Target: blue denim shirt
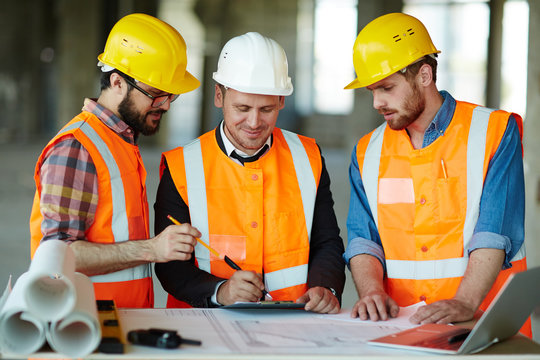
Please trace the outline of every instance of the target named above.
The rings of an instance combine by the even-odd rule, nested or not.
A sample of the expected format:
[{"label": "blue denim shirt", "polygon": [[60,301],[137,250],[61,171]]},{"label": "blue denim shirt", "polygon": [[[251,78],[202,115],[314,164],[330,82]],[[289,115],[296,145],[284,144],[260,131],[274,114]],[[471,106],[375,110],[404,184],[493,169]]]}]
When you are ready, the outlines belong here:
[{"label": "blue denim shirt", "polygon": [[[468,250],[468,254],[479,248],[492,248],[505,250],[506,256],[503,268],[511,267],[509,260],[518,252],[524,241],[524,222],[525,200],[524,179],[521,140],[516,121],[511,117],[499,146],[494,156],[489,163],[480,202],[479,216]],[[348,243],[344,256],[348,266],[351,258],[360,254],[369,254],[376,257],[381,263],[386,272],[384,251],[377,228],[370,209],[363,185],[357,159],[355,147],[352,153],[349,174],[351,189],[349,211],[347,221]],[[441,107],[424,134],[423,147],[428,146],[446,131],[455,111],[456,103],[455,99],[446,91],[441,91],[444,101]]]}]

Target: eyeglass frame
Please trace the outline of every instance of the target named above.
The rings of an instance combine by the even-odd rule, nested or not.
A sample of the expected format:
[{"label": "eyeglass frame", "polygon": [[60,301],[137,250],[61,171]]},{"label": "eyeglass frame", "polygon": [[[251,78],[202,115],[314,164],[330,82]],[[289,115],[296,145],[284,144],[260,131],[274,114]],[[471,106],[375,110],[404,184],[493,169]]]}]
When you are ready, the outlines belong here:
[{"label": "eyeglass frame", "polygon": [[[162,95],[156,96],[151,94],[147,91],[142,88],[135,83],[136,80],[132,80],[132,79],[126,76],[122,76],[127,83],[131,86],[138,90],[149,98],[152,99],[152,104],[150,105],[154,108],[158,108],[161,106],[168,100],[172,103],[173,102],[179,97],[179,94],[174,94]],[[157,98],[158,99],[162,97],[166,97],[165,98],[162,102],[156,103]]]}]

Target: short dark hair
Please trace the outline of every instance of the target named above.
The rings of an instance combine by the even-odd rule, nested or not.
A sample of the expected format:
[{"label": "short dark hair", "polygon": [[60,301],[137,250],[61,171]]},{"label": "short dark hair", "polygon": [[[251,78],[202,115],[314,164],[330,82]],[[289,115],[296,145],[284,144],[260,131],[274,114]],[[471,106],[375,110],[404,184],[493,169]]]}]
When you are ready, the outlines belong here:
[{"label": "short dark hair", "polygon": [[[106,72],[102,72],[100,82],[100,90],[102,91],[106,89],[111,87],[110,78],[110,76],[114,73],[116,73],[125,78],[134,82],[134,79],[131,77],[116,69]],[[132,86],[128,84],[129,88]]]},{"label": "short dark hair", "polygon": [[436,83],[437,72],[437,68],[438,62],[437,64],[436,53],[435,57],[428,55],[424,57],[418,61],[406,67],[404,72],[398,72],[405,76],[406,80],[410,82],[415,78],[419,71],[419,70],[423,64],[428,64],[432,70],[433,82]]}]

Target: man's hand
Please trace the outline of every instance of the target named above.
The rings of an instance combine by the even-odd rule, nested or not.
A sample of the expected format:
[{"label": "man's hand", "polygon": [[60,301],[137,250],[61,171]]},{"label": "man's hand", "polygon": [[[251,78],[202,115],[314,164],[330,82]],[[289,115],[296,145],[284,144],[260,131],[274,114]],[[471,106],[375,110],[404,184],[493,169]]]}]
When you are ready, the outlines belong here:
[{"label": "man's hand", "polygon": [[445,323],[465,321],[471,320],[487,294],[491,288],[502,266],[506,254],[503,250],[487,248],[480,248],[473,251],[469,256],[469,261],[464,276],[456,293],[452,299],[437,301],[431,304],[419,308],[415,314],[411,316],[410,321],[417,324],[436,323]]},{"label": "man's hand", "polygon": [[333,295],[329,289],[322,287],[318,286],[309,289],[308,291],[296,300],[296,303],[306,303],[304,310],[311,311],[319,313],[338,313],[340,310],[340,306],[337,297]]},{"label": "man's hand", "polygon": [[265,287],[261,275],[253,271],[244,271],[238,270],[230,278],[219,287],[217,294],[217,300],[219,304],[226,305],[234,304],[236,302],[257,302],[262,296],[262,291]]},{"label": "man's hand", "polygon": [[373,321],[386,320],[390,317],[396,317],[399,312],[399,307],[395,301],[385,292],[383,284],[383,270],[382,265],[378,259],[373,256],[366,254],[360,254],[352,258],[350,262],[350,267],[357,290],[359,295],[359,299],[354,306],[351,312],[351,317],[358,317],[362,320],[367,320],[369,319]]},{"label": "man's hand", "polygon": [[362,320],[371,320],[373,321],[386,320],[390,317],[397,317],[399,311],[399,307],[395,301],[383,291],[369,293],[360,298],[353,307],[351,313],[351,317],[358,317]]},{"label": "man's hand", "polygon": [[473,318],[476,308],[470,304],[456,299],[450,299],[448,300],[441,300],[425,306],[420,307],[413,316],[409,319],[411,323],[418,324],[436,323],[445,324],[453,322],[458,322],[467,321]]},{"label": "man's hand", "polygon": [[152,262],[167,262],[173,260],[188,260],[191,258],[196,242],[196,238],[201,236],[201,234],[197,229],[186,223],[181,225],[171,225],[166,228],[158,235],[150,240],[153,254]]}]

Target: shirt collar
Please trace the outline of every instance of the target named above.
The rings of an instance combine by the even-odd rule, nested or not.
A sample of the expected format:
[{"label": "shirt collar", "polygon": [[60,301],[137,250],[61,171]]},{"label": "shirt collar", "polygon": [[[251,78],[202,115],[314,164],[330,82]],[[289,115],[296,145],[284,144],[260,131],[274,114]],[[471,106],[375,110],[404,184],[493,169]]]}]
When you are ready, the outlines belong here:
[{"label": "shirt collar", "polygon": [[[220,125],[220,131],[221,139],[222,139],[226,154],[230,157],[231,154],[234,150],[238,154],[243,157],[248,157],[250,156],[241,150],[237,149],[227,137],[225,134],[224,129],[224,121],[222,121]],[[269,136],[266,141],[255,153],[259,152],[267,143],[269,149],[271,145],[271,140],[272,136]]]},{"label": "shirt collar", "polygon": [[136,138],[134,130],[130,127],[110,110],[104,107],[98,103],[96,99],[85,98],[83,107],[81,111],[86,111],[91,113],[100,119],[103,123],[127,142],[131,144],[136,144]]},{"label": "shirt collar", "polygon": [[440,136],[444,135],[444,133],[448,127],[450,123],[454,113],[456,106],[456,100],[446,91],[443,90],[439,92],[443,98],[443,103],[432,121],[426,130],[424,134],[423,148],[429,145]]},{"label": "shirt collar", "polygon": [[456,102],[454,98],[446,91],[443,90],[439,92],[443,99],[443,103],[428,128],[433,127],[433,129],[442,133],[446,130],[453,116],[456,106]]}]

